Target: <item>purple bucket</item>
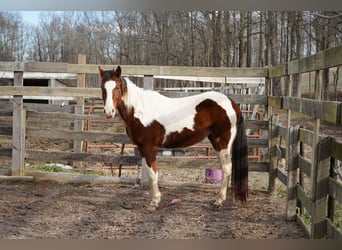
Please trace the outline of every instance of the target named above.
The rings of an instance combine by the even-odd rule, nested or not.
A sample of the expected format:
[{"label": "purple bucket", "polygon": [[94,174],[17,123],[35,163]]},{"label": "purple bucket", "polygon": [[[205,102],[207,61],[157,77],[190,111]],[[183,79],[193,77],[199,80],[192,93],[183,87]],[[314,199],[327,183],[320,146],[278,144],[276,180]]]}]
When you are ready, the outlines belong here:
[{"label": "purple bucket", "polygon": [[205,181],[206,183],[215,184],[220,184],[222,181],[222,170],[220,169],[205,169]]}]

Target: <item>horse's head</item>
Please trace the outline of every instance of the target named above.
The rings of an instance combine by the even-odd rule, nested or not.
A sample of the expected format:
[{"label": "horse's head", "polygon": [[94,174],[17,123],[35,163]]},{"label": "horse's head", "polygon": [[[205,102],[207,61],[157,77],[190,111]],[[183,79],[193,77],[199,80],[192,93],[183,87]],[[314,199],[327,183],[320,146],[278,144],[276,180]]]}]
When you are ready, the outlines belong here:
[{"label": "horse's head", "polygon": [[123,81],[124,81],[121,77],[121,68],[119,65],[116,69],[110,70],[103,70],[99,65],[99,72],[102,80],[101,84],[103,103],[104,101],[104,109],[107,118],[114,118],[117,107],[121,100],[123,93]]}]

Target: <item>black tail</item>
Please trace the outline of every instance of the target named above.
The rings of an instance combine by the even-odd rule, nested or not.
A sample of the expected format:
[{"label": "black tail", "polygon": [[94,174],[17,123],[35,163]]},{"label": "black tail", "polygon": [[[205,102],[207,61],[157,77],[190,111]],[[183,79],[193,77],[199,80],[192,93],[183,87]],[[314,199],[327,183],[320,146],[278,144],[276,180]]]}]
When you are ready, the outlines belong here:
[{"label": "black tail", "polygon": [[239,200],[243,203],[247,201],[248,193],[248,157],[247,140],[244,125],[244,120],[241,113],[240,121],[237,127],[237,133],[235,139],[233,143],[232,154],[232,188],[235,198],[235,199]]}]

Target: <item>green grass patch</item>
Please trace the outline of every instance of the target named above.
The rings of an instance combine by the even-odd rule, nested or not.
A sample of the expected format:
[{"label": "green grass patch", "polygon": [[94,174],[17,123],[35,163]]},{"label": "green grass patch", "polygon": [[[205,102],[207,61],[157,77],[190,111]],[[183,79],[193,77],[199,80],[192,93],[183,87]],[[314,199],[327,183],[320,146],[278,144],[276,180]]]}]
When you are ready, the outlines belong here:
[{"label": "green grass patch", "polygon": [[103,172],[94,170],[80,170],[70,169],[66,169],[60,166],[60,164],[41,164],[39,165],[35,165],[30,167],[30,170],[34,171],[49,172],[60,173],[79,174],[83,174],[100,176],[106,175]]}]

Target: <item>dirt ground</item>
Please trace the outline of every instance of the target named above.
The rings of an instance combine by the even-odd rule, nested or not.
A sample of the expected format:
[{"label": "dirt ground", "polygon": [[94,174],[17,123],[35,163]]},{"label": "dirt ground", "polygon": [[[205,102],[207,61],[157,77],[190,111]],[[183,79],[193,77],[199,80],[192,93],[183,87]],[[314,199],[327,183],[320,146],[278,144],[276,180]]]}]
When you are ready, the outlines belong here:
[{"label": "dirt ground", "polygon": [[[0,203],[0,239],[7,239],[302,239],[306,236],[296,222],[285,221],[285,199],[279,197],[266,195],[256,191],[250,191],[247,205],[243,205],[228,198],[221,210],[213,210],[211,204],[214,198],[215,191],[196,190],[187,188],[161,188],[162,200],[160,208],[154,212],[146,209],[149,199],[149,191],[140,187],[107,184],[103,185],[83,185],[59,184],[48,181],[39,181],[28,183],[0,183],[1,198]],[[171,204],[172,199],[181,199],[181,203]]]}]

